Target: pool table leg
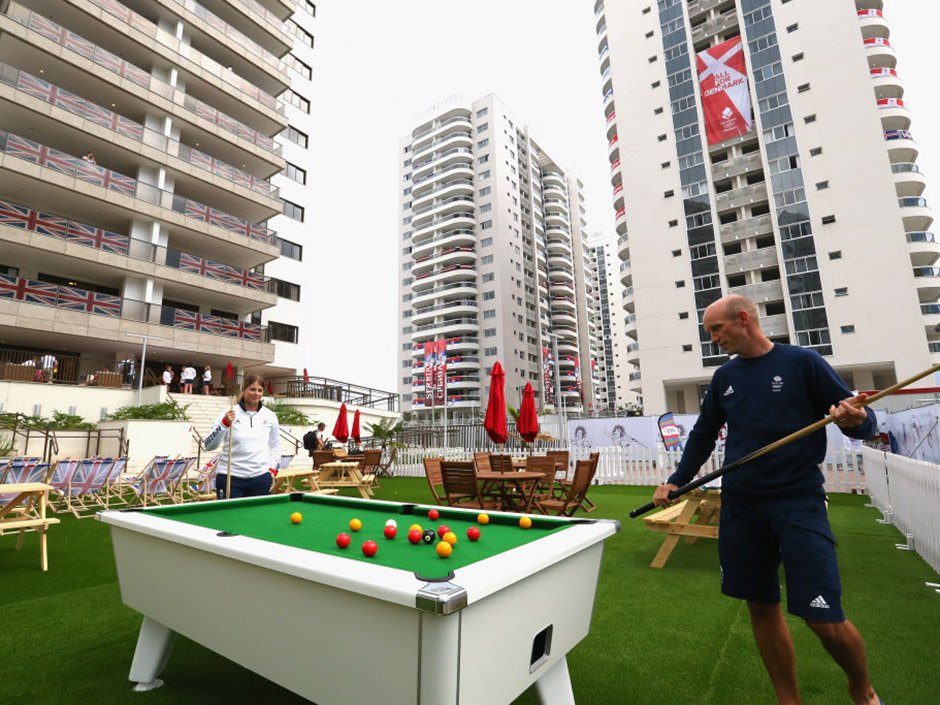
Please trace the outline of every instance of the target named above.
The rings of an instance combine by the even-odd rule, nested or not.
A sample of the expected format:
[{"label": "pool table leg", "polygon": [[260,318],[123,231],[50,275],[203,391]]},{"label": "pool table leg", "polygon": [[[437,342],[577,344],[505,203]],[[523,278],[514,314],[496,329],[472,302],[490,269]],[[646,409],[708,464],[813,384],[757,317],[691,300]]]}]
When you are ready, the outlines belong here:
[{"label": "pool table leg", "polygon": [[542,705],[575,705],[566,658],[563,658],[534,683],[539,700]]},{"label": "pool table leg", "polygon": [[158,688],[164,684],[158,677],[165,667],[171,654],[177,635],[178,634],[157,621],[145,616],[142,623],[134,656],[129,676],[129,680],[137,682],[134,691],[145,691]]}]

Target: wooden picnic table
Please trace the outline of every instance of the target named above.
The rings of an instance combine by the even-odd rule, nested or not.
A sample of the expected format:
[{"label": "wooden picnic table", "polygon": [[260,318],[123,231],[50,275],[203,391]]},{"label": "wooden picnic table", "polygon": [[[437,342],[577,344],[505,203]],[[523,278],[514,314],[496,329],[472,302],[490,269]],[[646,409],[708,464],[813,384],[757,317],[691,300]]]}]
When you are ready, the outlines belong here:
[{"label": "wooden picnic table", "polygon": [[523,470],[506,472],[490,471],[476,471],[477,479],[482,482],[481,494],[487,492],[493,485],[497,485],[499,490],[501,510],[512,511],[530,512],[529,484],[543,478],[544,474],[540,472],[528,472]]},{"label": "wooden picnic table", "polygon": [[320,473],[316,483],[322,488],[337,488],[352,487],[358,490],[361,496],[366,499],[375,495],[371,488],[375,478],[373,474],[363,476],[360,471],[358,462],[351,462],[335,461],[320,465],[318,469]]},{"label": "wooden picnic table", "polygon": [[697,489],[685,494],[685,500],[648,516],[643,519],[650,531],[668,534],[650,566],[656,568],[663,568],[681,537],[686,537],[686,543],[693,543],[699,538],[718,538],[721,499],[719,491]]},{"label": "wooden picnic table", "polygon": [[16,550],[21,548],[25,532],[29,530],[35,530],[40,534],[41,570],[48,571],[48,562],[46,532],[49,526],[60,523],[59,519],[46,517],[48,493],[54,487],[44,483],[14,483],[0,485],[0,495],[9,498],[0,502],[0,535],[13,531],[18,531]]},{"label": "wooden picnic table", "polygon": [[338,489],[324,489],[318,484],[319,469],[311,468],[286,468],[278,472],[271,489],[271,494],[287,493],[298,489],[295,485],[299,480],[300,486],[299,491],[307,491],[322,494],[338,494]]}]

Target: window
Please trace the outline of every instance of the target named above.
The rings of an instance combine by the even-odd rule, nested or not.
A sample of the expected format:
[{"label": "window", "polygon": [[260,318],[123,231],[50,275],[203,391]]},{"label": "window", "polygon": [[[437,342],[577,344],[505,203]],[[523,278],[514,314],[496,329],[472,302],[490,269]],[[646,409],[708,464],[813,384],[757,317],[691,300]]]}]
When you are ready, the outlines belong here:
[{"label": "window", "polygon": [[487,186],[482,189],[479,190],[479,196],[483,197],[489,195],[491,192],[491,187]]},{"label": "window", "polygon": [[654,35],[654,31],[650,30],[652,31],[648,31],[645,35],[645,38],[652,38]]},{"label": "window", "polygon": [[495,297],[495,291],[485,291],[487,292],[483,292],[482,299],[485,300],[493,300]]},{"label": "window", "polygon": [[485,179],[490,177],[490,171],[488,170],[484,170],[484,171],[480,173],[479,178],[481,179]]},{"label": "window", "polygon": [[316,5],[309,0],[305,0],[304,4],[304,8],[311,16],[316,17]]},{"label": "window", "polygon": [[299,338],[299,331],[298,327],[287,324],[269,321],[268,324],[269,339],[296,344]]},{"label": "window", "polygon": [[487,282],[494,281],[495,277],[495,273],[490,272],[492,273],[486,273],[482,275],[482,282]]},{"label": "window", "polygon": [[654,89],[660,86],[661,84],[662,83],[658,80],[651,83],[651,88],[655,88]]},{"label": "window", "polygon": [[413,381],[411,376],[406,376],[408,377],[402,377],[402,384],[405,385],[411,385]]},{"label": "window", "polygon": [[489,310],[484,310],[483,314],[483,318],[485,319],[494,318],[496,317],[496,310],[494,309],[487,309]]},{"label": "window", "polygon": [[482,204],[479,209],[479,212],[482,213],[488,212],[493,209],[492,208],[492,204],[488,203],[484,204]]},{"label": "window", "polygon": [[498,353],[498,348],[496,347],[487,347],[489,348],[484,348],[484,355],[487,356],[496,356]]},{"label": "window", "polygon": [[488,108],[483,107],[485,108],[483,108],[476,112],[476,117],[479,118],[486,116],[488,113]]},{"label": "window", "polygon": [[304,208],[296,204],[285,199],[282,199],[283,209],[283,215],[300,222],[304,222]]},{"label": "window", "polygon": [[689,318],[689,313],[687,312],[680,312],[679,311],[678,316],[680,320],[685,320]]},{"label": "window", "polygon": [[846,334],[854,334],[855,332],[855,326],[853,325],[848,325],[844,326],[841,326],[840,331],[841,329],[841,333]]},{"label": "window", "polygon": [[478,163],[478,164],[482,164],[487,163],[489,159],[489,155],[483,155],[477,159]]},{"label": "window", "polygon": [[816,121],[817,117],[816,114],[812,114],[805,117],[804,118],[804,123],[806,124],[810,124]]},{"label": "window", "polygon": [[657,135],[657,140],[661,142],[666,140],[667,139],[667,135],[666,134],[662,134],[658,136]]},{"label": "window", "polygon": [[285,176],[294,181],[301,184],[306,184],[306,170],[305,170],[290,163],[287,163],[285,170]]},{"label": "window", "polygon": [[834,215],[826,215],[828,216],[823,216],[822,221],[823,224],[831,224],[835,222],[836,222],[836,216]]},{"label": "window", "polygon": [[674,190],[669,190],[664,192],[664,198],[670,198],[674,196]]},{"label": "window", "polygon": [[842,252],[840,251],[831,251],[833,252],[829,252],[829,259],[832,260],[841,259],[842,257]]},{"label": "window", "polygon": [[488,128],[488,123],[484,123],[480,125],[479,125],[476,130],[478,134],[483,132],[487,130]]},{"label": "window", "polygon": [[480,241],[481,247],[487,247],[492,246],[493,242],[493,238],[491,237],[486,237],[488,238],[484,238]]},{"label": "window", "polygon": [[481,265],[485,265],[490,264],[492,263],[494,258],[493,255],[486,255],[482,257],[481,257],[480,261]]},{"label": "window", "polygon": [[670,228],[673,227],[677,227],[678,225],[678,220],[670,220],[669,222],[668,220],[668,225]]},{"label": "window", "polygon": [[829,188],[829,182],[827,181],[822,181],[815,184],[817,190],[824,190]]},{"label": "window", "polygon": [[484,329],[484,337],[495,337],[496,335],[496,329],[494,328],[490,328],[488,329]]},{"label": "window", "polygon": [[290,104],[308,114],[310,111],[310,101],[300,95],[292,90],[288,90],[283,95],[284,100]]},{"label": "window", "polygon": [[308,136],[304,133],[289,125],[286,134],[286,138],[304,148],[307,148],[308,144]]},{"label": "window", "polygon": [[654,109],[654,115],[659,115],[663,113],[663,109],[662,107],[658,107]]},{"label": "window", "polygon": [[681,250],[677,249],[678,250],[672,250],[672,256],[675,257],[680,257],[681,255]]},{"label": "window", "polygon": [[786,27],[786,31],[789,33],[792,33],[798,30],[799,26],[797,22],[793,24]]},{"label": "window", "polygon": [[658,59],[659,58],[655,55],[648,58],[648,63],[653,63],[657,61]]},{"label": "window", "polygon": [[809,152],[811,156],[818,156],[823,153],[823,148],[821,147],[817,147],[815,148],[811,148]]},{"label": "window", "polygon": [[477,148],[481,149],[487,147],[489,143],[489,139],[488,138],[484,138],[484,139],[477,142]]},{"label": "window", "polygon": [[280,238],[277,239],[280,246],[281,255],[285,257],[299,261],[302,261],[302,253],[303,249],[302,245]]},{"label": "window", "polygon": [[793,62],[797,62],[803,60],[804,56],[803,51],[792,56],[792,60]]},{"label": "window", "polygon": [[286,65],[307,80],[311,80],[312,76],[312,71],[311,67],[304,63],[293,54],[286,55],[285,59]]},{"label": "window", "polygon": [[675,287],[678,288],[684,288],[685,284],[684,280],[680,280],[675,282]]},{"label": "window", "polygon": [[312,48],[314,45],[314,37],[308,32],[303,29],[289,18],[286,23],[290,31],[306,45]]},{"label": "window", "polygon": [[666,161],[666,162],[661,163],[661,169],[666,169],[670,167],[671,166],[671,162],[670,161]]},{"label": "window", "polygon": [[842,287],[840,288],[836,288],[834,291],[836,297],[839,297],[848,296],[848,288],[846,287]]},{"label": "window", "polygon": [[801,93],[806,92],[810,90],[810,83],[804,83],[806,84],[802,84],[798,85],[797,89],[798,93]]},{"label": "window", "polygon": [[693,348],[694,347],[690,344],[686,344],[682,345],[682,351],[685,352],[691,352]]},{"label": "window", "polygon": [[275,286],[277,296],[294,301],[300,301],[300,286],[293,283],[271,277],[271,280]]},{"label": "window", "polygon": [[480,230],[484,230],[492,228],[493,222],[492,224],[492,220],[486,220],[488,221],[483,221],[480,225]]}]

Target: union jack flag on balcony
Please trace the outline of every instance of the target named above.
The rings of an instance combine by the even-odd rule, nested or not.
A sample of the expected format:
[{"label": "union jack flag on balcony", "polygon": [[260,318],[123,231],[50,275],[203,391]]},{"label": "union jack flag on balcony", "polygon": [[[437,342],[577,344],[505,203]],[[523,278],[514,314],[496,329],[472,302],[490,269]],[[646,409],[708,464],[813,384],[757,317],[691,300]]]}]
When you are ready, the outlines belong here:
[{"label": "union jack flag on balcony", "polygon": [[216,226],[231,230],[238,230],[239,224],[245,222],[229,214],[214,208],[209,208],[209,223]]},{"label": "union jack flag on balcony", "polygon": [[241,286],[258,290],[263,289],[264,280],[262,275],[235,267],[229,266],[225,267],[226,272],[225,281],[237,284]]},{"label": "union jack flag on balcony", "polygon": [[141,69],[123,60],[119,57],[111,53],[98,48],[95,58],[96,63],[111,71],[112,71],[145,88],[149,86],[150,75]]},{"label": "union jack flag on balcony", "polygon": [[77,53],[90,60],[94,60],[95,46],[90,42],[40,15],[33,13],[29,19],[29,28],[57,43]]},{"label": "union jack flag on balcony", "polygon": [[83,160],[76,160],[75,167],[75,177],[84,181],[131,197],[135,196],[136,188],[136,179],[117,173]]},{"label": "union jack flag on balcony", "polygon": [[48,167],[60,172],[70,175],[74,175],[76,158],[57,150],[52,149],[33,141],[13,134],[8,135],[6,152],[12,156],[37,164]]},{"label": "union jack flag on balcony", "polygon": [[245,125],[225,115],[226,120],[231,122],[231,126],[225,128],[234,132],[238,135],[250,141],[254,141],[255,137],[257,133],[253,130]]},{"label": "union jack flag on balcony", "polygon": [[256,240],[267,242],[270,240],[270,232],[263,226],[250,223],[240,219],[233,219],[238,222],[232,224],[228,229]]},{"label": "union jack flag on balcony", "polygon": [[259,341],[261,330],[260,326],[251,323],[223,318],[219,318],[221,333],[224,337],[240,338],[248,340]]},{"label": "union jack flag on balcony", "polygon": [[120,317],[122,299],[120,297],[94,292],[72,287],[60,286],[56,306],[63,309],[84,312],[111,317]]},{"label": "union jack flag on balcony", "polygon": [[121,235],[88,225],[74,222],[69,222],[68,227],[67,239],[71,242],[81,245],[120,255],[127,255],[129,251],[129,236]]},{"label": "union jack flag on balcony", "polygon": [[93,0],[95,4],[99,5],[108,12],[147,34],[149,36],[156,36],[156,28],[154,24],[150,22],[140,15],[114,0]]},{"label": "union jack flag on balcony", "polygon": [[85,115],[86,119],[108,128],[123,135],[139,141],[142,140],[143,134],[143,125],[142,125],[111,111],[92,103],[87,103]]},{"label": "union jack flag on balcony", "polygon": [[195,110],[196,115],[210,121],[214,124],[216,124],[218,119],[218,111],[211,107],[200,101],[196,101]]},{"label": "union jack flag on balcony", "polygon": [[190,163],[229,180],[234,180],[234,168],[227,164],[197,150],[192,150],[190,158]]},{"label": "union jack flag on balcony", "polygon": [[218,112],[215,121],[217,125],[235,134],[242,134],[242,131],[246,130],[250,133],[251,131],[240,123],[224,113]]},{"label": "union jack flag on balcony", "polygon": [[209,222],[209,219],[211,210],[209,207],[194,201],[186,199],[184,209],[184,215],[198,220],[202,222]]},{"label": "union jack flag on balcony", "polygon": [[224,265],[185,253],[180,253],[180,269],[184,271],[219,281],[226,281],[228,268]]},{"label": "union jack flag on balcony", "polygon": [[68,220],[53,215],[29,209],[23,206],[0,200],[0,224],[36,232],[45,235],[65,239],[67,230]]},{"label": "union jack flag on balcony", "polygon": [[0,275],[0,298],[16,300],[24,302],[49,306],[56,306],[57,285],[18,277],[10,275]]},{"label": "union jack flag on balcony", "polygon": [[25,72],[20,72],[17,81],[16,88],[42,100],[57,106],[73,114],[84,115],[85,101],[77,95],[73,94]]},{"label": "union jack flag on balcony", "polygon": [[200,332],[216,334],[220,334],[220,321],[224,320],[217,317],[178,309],[174,309],[173,327]]},{"label": "union jack flag on balcony", "polygon": [[253,140],[255,144],[269,151],[276,151],[276,144],[273,139],[260,133],[256,133]]}]

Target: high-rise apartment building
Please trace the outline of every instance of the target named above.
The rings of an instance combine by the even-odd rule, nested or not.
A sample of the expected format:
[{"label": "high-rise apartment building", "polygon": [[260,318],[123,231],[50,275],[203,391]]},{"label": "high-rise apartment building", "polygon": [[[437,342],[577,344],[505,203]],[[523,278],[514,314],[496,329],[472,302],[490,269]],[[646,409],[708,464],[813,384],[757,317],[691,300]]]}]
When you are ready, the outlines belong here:
[{"label": "high-rise apartment building", "polygon": [[930,229],[933,213],[921,196],[926,185],[916,163],[918,150],[909,112],[904,105],[903,68],[898,69],[888,19],[879,0],[810,3],[785,0],[638,0],[598,3],[595,10],[619,248],[623,264],[621,279],[632,291],[625,299],[627,332],[639,344],[634,366],[648,412],[694,412],[714,368],[726,359],[699,325],[704,307],[726,293],[741,293],[757,302],[764,330],[772,340],[809,347],[824,355],[853,389],[882,388],[927,366],[940,348],[940,268],[935,266],[940,250]]},{"label": "high-rise apartment building", "polygon": [[13,0],[0,5],[0,229],[4,245],[0,261],[0,332],[5,350],[55,355],[60,379],[78,379],[129,358],[140,351],[140,335],[151,336],[147,366],[160,372],[158,363],[210,365],[218,370],[230,363],[244,370],[272,365],[292,371],[300,367],[300,261],[305,238],[296,222],[303,217],[303,177],[311,163],[306,153],[315,4],[290,0],[155,0]]},{"label": "high-rise apartment building", "polygon": [[441,376],[436,386],[440,407],[445,396],[450,416],[470,418],[485,410],[490,368],[499,360],[504,370],[507,403],[518,406],[524,384],[531,383],[536,390],[539,407],[578,412],[595,402],[591,359],[598,347],[592,311],[595,296],[590,257],[581,243],[586,232],[581,184],[575,176],[565,172],[494,95],[471,102],[455,96],[419,116],[411,133],[400,141],[401,204],[400,239],[400,384],[404,411],[428,417],[434,410],[427,389],[434,387],[432,369],[425,363],[447,350],[446,394]]},{"label": "high-rise apartment building", "polygon": [[637,391],[631,390],[631,386],[639,387],[639,381],[631,381],[630,374],[636,370],[627,362],[638,357],[638,343],[627,335],[627,325],[624,320],[623,310],[626,306],[628,314],[633,313],[632,289],[623,285],[620,276],[621,261],[618,255],[616,235],[593,233],[588,242],[594,253],[597,275],[597,316],[600,354],[598,364],[599,383],[606,391],[605,404],[599,408],[609,413],[614,413],[630,404],[635,404],[639,401]]}]

